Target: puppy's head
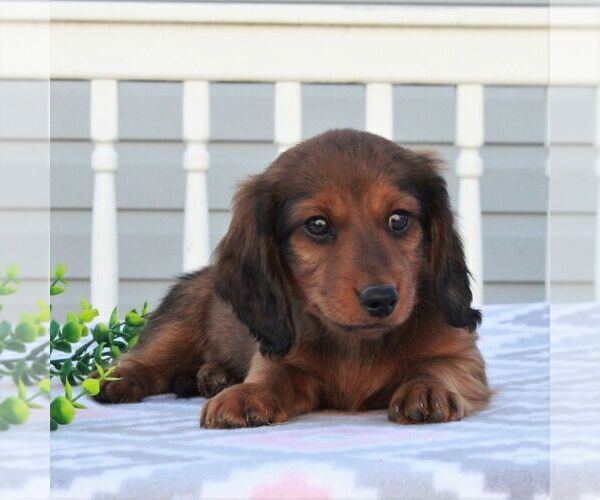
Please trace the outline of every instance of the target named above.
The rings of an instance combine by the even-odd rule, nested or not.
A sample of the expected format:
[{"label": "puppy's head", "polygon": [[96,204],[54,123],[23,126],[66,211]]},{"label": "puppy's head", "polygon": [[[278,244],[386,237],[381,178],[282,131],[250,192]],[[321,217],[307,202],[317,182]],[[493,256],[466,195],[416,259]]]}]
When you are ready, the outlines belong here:
[{"label": "puppy's head", "polygon": [[475,329],[480,317],[470,306],[469,278],[460,241],[456,233],[445,184],[434,159],[403,149],[392,142],[371,134],[350,130],[334,130],[304,142],[285,152],[261,175],[253,178],[242,187],[235,199],[231,227],[216,251],[216,292],[231,306],[238,317],[260,341],[262,353],[284,355],[292,346],[294,335],[292,307],[316,318],[331,331],[349,335],[377,338],[404,323],[420,305],[431,313],[438,313],[452,326]]}]

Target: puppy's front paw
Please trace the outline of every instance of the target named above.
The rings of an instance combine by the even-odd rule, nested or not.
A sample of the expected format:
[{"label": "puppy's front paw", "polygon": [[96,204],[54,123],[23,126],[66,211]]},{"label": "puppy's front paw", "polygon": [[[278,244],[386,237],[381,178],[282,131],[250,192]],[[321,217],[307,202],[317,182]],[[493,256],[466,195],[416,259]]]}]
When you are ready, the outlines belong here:
[{"label": "puppy's front paw", "polygon": [[137,380],[127,368],[118,368],[110,375],[121,380],[111,381],[104,381],[100,388],[100,392],[93,398],[103,403],[130,403],[139,402],[143,399],[144,395],[143,389]]},{"label": "puppy's front paw", "polygon": [[451,391],[438,381],[432,380],[415,380],[403,384],[395,393],[392,398],[387,417],[394,422],[404,424],[429,423],[436,423],[460,420],[466,415],[466,405],[462,396]]},{"label": "puppy's front paw", "polygon": [[278,400],[268,389],[255,384],[239,384],[227,388],[205,403],[200,420],[200,425],[205,428],[220,429],[226,429],[246,427],[253,427],[285,422],[287,418],[287,414],[282,408]]}]

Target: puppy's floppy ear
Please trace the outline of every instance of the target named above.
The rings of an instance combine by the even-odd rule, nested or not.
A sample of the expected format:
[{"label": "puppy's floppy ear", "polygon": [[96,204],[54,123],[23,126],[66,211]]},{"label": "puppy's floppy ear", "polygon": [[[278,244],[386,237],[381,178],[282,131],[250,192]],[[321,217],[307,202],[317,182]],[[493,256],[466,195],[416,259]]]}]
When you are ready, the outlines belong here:
[{"label": "puppy's floppy ear", "polygon": [[215,285],[216,293],[225,301],[230,304],[239,320],[247,326],[252,334],[260,341],[260,350],[263,354],[281,356],[285,355],[292,346],[294,336],[289,303],[286,294],[287,284],[276,235],[278,211],[272,188],[264,176],[257,176],[244,184],[235,197],[234,201],[232,222],[227,233],[217,248],[215,266],[216,270]]},{"label": "puppy's floppy ear", "polygon": [[445,181],[441,175],[439,161],[433,156],[426,154],[419,154],[420,170],[426,174],[419,190],[423,196],[425,232],[431,283],[431,293],[449,325],[468,329],[473,332],[481,321],[481,314],[479,310],[471,308],[472,294],[470,287],[470,274],[465,261],[463,246],[455,225]]}]

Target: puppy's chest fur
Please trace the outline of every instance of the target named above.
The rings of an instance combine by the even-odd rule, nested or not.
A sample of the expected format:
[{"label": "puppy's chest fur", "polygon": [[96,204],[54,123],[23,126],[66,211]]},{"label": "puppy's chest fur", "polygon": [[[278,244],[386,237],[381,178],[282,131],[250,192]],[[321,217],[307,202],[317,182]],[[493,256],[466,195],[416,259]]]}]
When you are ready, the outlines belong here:
[{"label": "puppy's chest fur", "polygon": [[388,355],[381,357],[357,353],[353,356],[343,357],[322,358],[318,368],[312,367],[312,372],[320,383],[320,406],[324,409],[330,409],[352,411],[358,411],[387,408],[392,394],[402,379],[403,367],[402,356],[396,356]]}]

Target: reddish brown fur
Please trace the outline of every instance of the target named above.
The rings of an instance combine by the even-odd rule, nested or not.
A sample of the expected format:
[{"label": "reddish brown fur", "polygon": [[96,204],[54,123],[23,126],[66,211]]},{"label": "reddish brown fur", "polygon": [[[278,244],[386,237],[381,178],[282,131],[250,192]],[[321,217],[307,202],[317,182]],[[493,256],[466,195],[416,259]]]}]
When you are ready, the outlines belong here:
[{"label": "reddish brown fur", "polygon": [[[181,278],[153,315],[143,335],[143,342],[122,360],[116,372],[123,379],[103,385],[99,399],[109,402],[132,402],[152,394],[172,391],[184,396],[199,394],[211,398],[204,406],[200,423],[207,428],[243,427],[281,422],[303,413],[323,408],[357,411],[387,407],[390,420],[402,423],[454,421],[484,407],[489,399],[484,364],[475,343],[479,312],[470,308],[471,297],[462,246],[454,228],[445,185],[434,159],[402,148],[382,138],[353,130],[336,130],[306,141],[281,155],[263,174],[247,181],[236,196],[231,227],[218,248],[214,266]],[[372,285],[392,285],[400,297],[394,311],[385,318],[371,318],[357,299],[357,291]],[[335,231],[319,242],[305,229],[305,221],[315,216],[325,216]],[[410,225],[401,236],[390,234],[388,216],[397,209],[411,212]]]}]

